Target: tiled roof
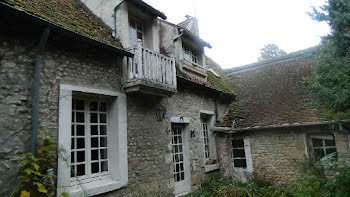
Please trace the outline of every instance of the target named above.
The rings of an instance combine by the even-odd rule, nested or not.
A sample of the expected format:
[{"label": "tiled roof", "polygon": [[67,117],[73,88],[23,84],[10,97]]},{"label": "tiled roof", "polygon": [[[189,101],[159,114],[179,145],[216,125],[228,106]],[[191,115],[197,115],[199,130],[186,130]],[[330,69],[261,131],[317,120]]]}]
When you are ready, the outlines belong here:
[{"label": "tiled roof", "polygon": [[44,20],[84,36],[103,43],[117,47],[121,47],[119,40],[112,38],[112,30],[106,25],[78,0],[0,0],[0,2],[3,2],[18,10],[20,10],[26,13],[34,15]]},{"label": "tiled roof", "polygon": [[311,97],[307,90],[305,79],[309,77],[313,71],[314,61],[311,55],[302,55],[310,52],[311,49],[299,52],[297,57],[295,54],[276,59],[253,64],[242,67],[228,74],[233,81],[236,87],[237,101],[232,103],[227,113],[221,126],[232,126],[235,128],[243,128],[261,126],[309,122],[321,121],[316,109],[312,106]]}]

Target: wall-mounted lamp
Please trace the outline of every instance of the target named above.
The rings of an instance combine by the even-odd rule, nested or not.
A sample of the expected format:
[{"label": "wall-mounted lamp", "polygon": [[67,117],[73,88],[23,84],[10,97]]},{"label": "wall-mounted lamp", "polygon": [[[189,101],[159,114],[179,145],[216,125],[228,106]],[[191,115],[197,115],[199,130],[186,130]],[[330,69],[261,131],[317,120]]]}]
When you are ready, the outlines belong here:
[{"label": "wall-mounted lamp", "polygon": [[191,129],[190,133],[191,131],[191,138],[195,138],[195,130],[193,129]]},{"label": "wall-mounted lamp", "polygon": [[164,119],[166,111],[165,107],[163,107],[163,106],[159,104],[158,106],[157,104],[155,111],[156,109],[156,113],[157,119],[158,121],[162,121]]}]

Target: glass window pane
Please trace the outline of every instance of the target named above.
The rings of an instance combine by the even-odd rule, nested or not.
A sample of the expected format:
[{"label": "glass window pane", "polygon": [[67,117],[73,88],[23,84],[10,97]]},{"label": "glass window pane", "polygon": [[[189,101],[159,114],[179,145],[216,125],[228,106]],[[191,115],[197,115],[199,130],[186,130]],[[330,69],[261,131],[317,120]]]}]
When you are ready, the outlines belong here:
[{"label": "glass window pane", "polygon": [[98,121],[97,113],[90,113],[90,122],[93,123],[97,123]]},{"label": "glass window pane", "polygon": [[243,148],[244,146],[244,142],[241,138],[240,140],[232,140],[232,147],[235,148]]},{"label": "glass window pane", "polygon": [[337,152],[336,151],[336,148],[328,148],[327,150],[326,148],[326,153],[327,155],[333,153]]},{"label": "glass window pane", "polygon": [[77,151],[77,162],[84,162],[85,160],[85,151]]},{"label": "glass window pane", "polygon": [[107,161],[103,161],[102,163],[101,161],[101,172],[108,171],[108,162]]},{"label": "glass window pane", "polygon": [[106,103],[102,102],[99,104],[99,111],[102,112],[106,112]]},{"label": "glass window pane", "polygon": [[107,149],[101,149],[100,152],[101,159],[107,159]]},{"label": "glass window pane", "polygon": [[71,163],[75,163],[75,161],[74,152],[71,152]]},{"label": "glass window pane", "polygon": [[94,148],[95,147],[99,147],[98,142],[98,138],[96,137],[92,138],[91,139],[91,147]]},{"label": "glass window pane", "polygon": [[92,173],[98,173],[99,171],[99,163],[97,162],[91,164],[91,169]]},{"label": "glass window pane", "polygon": [[325,140],[325,145],[328,146],[335,146],[335,144],[334,140]]},{"label": "glass window pane", "polygon": [[107,147],[107,137],[101,137],[100,140],[100,147]]},{"label": "glass window pane", "polygon": [[85,148],[85,139],[83,138],[77,138],[77,149],[81,149]]},{"label": "glass window pane", "polygon": [[100,125],[100,135],[106,135],[107,134],[106,129],[106,125]]},{"label": "glass window pane", "polygon": [[244,159],[234,159],[234,167],[242,168],[246,168],[247,167],[246,162],[246,160]]},{"label": "glass window pane", "polygon": [[77,165],[77,176],[80,176],[85,175],[85,164],[79,164],[81,165]]},{"label": "glass window pane", "polygon": [[98,160],[99,159],[98,156],[98,150],[91,150],[91,160]]},{"label": "glass window pane", "polygon": [[100,114],[100,123],[106,123],[106,114]]},{"label": "glass window pane", "polygon": [[323,157],[325,156],[324,151],[323,149],[314,149],[314,156],[315,160],[319,160]]},{"label": "glass window pane", "polygon": [[242,158],[245,158],[245,153],[244,149],[234,149],[233,152],[234,159],[236,157]]},{"label": "glass window pane", "polygon": [[75,138],[71,138],[71,149],[75,149]]},{"label": "glass window pane", "polygon": [[76,100],[76,110],[84,110],[84,101],[82,100]]},{"label": "glass window pane", "polygon": [[138,31],[137,34],[137,39],[143,40],[143,34],[142,33]]},{"label": "glass window pane", "polygon": [[71,167],[71,177],[75,177],[75,166],[73,164]]},{"label": "glass window pane", "polygon": [[83,125],[77,125],[77,135],[80,136],[85,136],[85,126]]},{"label": "glass window pane", "polygon": [[76,112],[76,122],[79,123],[84,123],[85,122],[84,119],[85,121],[84,113],[85,112]]},{"label": "glass window pane", "polygon": [[71,125],[71,136],[75,136],[75,125]]},{"label": "glass window pane", "polygon": [[322,139],[312,138],[312,143],[313,147],[322,147],[323,146],[323,142]]},{"label": "glass window pane", "polygon": [[96,125],[92,125],[91,128],[91,135],[98,135],[98,126]]},{"label": "glass window pane", "polygon": [[90,111],[98,111],[98,102],[91,102],[90,105]]},{"label": "glass window pane", "polygon": [[75,114],[76,113],[72,112],[72,122],[75,122]]}]

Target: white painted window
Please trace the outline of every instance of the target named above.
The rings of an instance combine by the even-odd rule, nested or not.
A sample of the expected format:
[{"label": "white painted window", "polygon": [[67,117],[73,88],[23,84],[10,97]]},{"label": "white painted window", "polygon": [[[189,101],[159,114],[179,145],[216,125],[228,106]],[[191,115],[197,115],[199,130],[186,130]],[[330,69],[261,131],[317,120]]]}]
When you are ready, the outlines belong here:
[{"label": "white painted window", "polygon": [[58,177],[57,181],[58,189],[57,193],[67,192],[72,196],[91,196],[115,190],[126,186],[128,181],[127,152],[126,99],[125,94],[107,90],[87,88],[63,84],[60,86],[59,115],[59,146],[61,150],[58,159]]},{"label": "white painted window", "polygon": [[240,169],[245,171],[252,172],[253,170],[252,160],[251,155],[251,151],[250,144],[248,139],[247,139],[236,138],[231,140],[231,151],[232,164],[235,169]]},{"label": "white painted window", "polygon": [[318,161],[323,157],[329,154],[337,152],[336,151],[336,149],[334,137],[333,135],[311,135],[310,137],[312,148],[312,152],[313,158],[317,161]]},{"label": "white painted window", "polygon": [[197,64],[198,63],[197,52],[193,49],[185,45],[183,46],[184,58],[184,59],[190,62],[192,62]]},{"label": "white painted window", "polygon": [[90,179],[98,176],[101,177],[109,174],[108,166],[109,166],[107,135],[109,128],[107,122],[108,118],[107,109],[107,102],[100,99],[94,99],[90,100],[84,99],[72,99],[72,115],[71,138],[71,173],[72,181],[75,181],[75,177],[81,177],[81,179]]},{"label": "white painted window", "polygon": [[203,118],[202,121],[202,128],[204,143],[204,154],[206,159],[209,159],[210,155],[209,142],[209,126],[208,128],[209,122],[207,118]]},{"label": "white painted window", "polygon": [[180,127],[173,127],[172,132],[172,148],[173,154],[174,174],[174,178],[175,182],[183,181],[185,179],[184,161],[183,141],[182,132],[182,128]]},{"label": "white painted window", "polygon": [[129,29],[130,43],[132,47],[135,47],[137,44],[137,40],[144,40],[144,27],[142,23],[143,22],[141,22],[135,18],[131,17],[129,21]]}]

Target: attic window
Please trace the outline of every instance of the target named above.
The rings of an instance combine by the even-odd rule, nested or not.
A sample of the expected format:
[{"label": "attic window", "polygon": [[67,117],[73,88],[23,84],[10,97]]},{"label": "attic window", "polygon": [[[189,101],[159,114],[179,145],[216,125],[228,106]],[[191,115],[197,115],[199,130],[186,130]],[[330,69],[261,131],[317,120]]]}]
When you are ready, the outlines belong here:
[{"label": "attic window", "polygon": [[184,59],[190,62],[196,63],[196,64],[198,63],[197,52],[193,49],[187,46],[184,46],[183,49],[184,55]]}]

